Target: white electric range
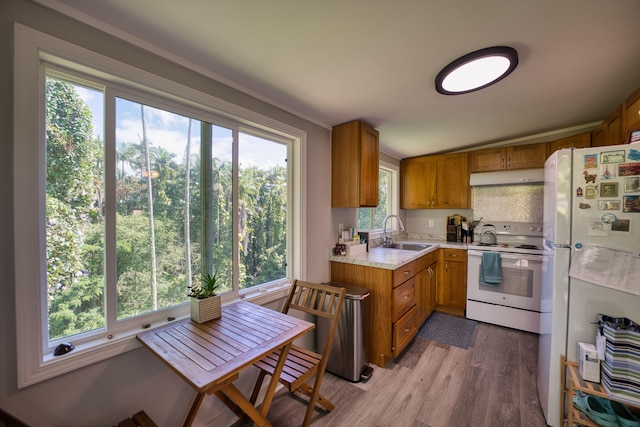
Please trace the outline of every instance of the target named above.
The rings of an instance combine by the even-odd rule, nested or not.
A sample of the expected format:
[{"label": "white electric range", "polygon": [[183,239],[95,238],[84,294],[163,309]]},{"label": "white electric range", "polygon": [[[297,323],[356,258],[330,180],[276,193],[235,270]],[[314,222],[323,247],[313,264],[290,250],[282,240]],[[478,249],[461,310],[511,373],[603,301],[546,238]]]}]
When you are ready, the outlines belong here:
[{"label": "white electric range", "polygon": [[[467,318],[536,333],[540,332],[540,317],[542,273],[542,224],[532,223],[485,221],[475,226],[474,242],[468,245],[467,301],[466,314]],[[501,284],[482,284],[479,276],[484,252],[499,253],[502,278]],[[481,234],[487,230],[495,231],[496,243],[491,245],[480,244]]]}]

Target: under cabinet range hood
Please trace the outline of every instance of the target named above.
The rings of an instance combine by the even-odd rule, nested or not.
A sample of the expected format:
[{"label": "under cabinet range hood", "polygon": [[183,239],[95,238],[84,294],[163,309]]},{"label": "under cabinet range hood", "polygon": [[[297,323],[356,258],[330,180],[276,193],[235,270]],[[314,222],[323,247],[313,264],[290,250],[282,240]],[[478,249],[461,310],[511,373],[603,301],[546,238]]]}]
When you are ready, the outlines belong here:
[{"label": "under cabinet range hood", "polygon": [[544,168],[539,169],[531,169],[509,170],[490,172],[474,173],[470,174],[470,185],[473,186],[510,185],[515,184],[521,185],[526,184],[540,184],[544,182]]}]

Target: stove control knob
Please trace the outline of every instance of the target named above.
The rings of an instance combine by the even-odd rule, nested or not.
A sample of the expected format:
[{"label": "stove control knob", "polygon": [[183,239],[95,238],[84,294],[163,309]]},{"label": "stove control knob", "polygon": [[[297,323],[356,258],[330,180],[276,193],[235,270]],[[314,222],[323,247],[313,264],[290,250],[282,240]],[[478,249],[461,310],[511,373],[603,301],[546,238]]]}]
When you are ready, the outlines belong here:
[{"label": "stove control knob", "polygon": [[543,230],[543,228],[541,227],[537,227],[537,231],[540,232],[544,231]]},{"label": "stove control knob", "polygon": [[530,225],[529,231],[535,231],[535,227],[531,226]]}]

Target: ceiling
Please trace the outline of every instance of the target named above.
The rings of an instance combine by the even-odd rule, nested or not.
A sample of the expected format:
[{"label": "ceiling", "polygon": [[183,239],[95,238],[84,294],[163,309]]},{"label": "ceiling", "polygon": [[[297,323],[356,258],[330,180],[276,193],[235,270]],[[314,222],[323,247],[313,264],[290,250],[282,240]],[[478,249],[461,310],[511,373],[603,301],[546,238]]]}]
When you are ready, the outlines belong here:
[{"label": "ceiling", "polygon": [[[526,141],[530,135],[554,140],[557,130],[577,133],[596,125],[640,85],[640,1],[636,0],[448,0],[162,0],[36,0],[40,3],[174,60],[326,127],[356,119],[364,119],[380,131],[381,151],[399,159],[424,154],[451,151],[487,144]],[[495,45],[510,45],[519,51],[519,66],[512,74],[492,87],[471,94],[447,96],[436,93],[433,82],[439,70],[451,61],[471,51]]]}]

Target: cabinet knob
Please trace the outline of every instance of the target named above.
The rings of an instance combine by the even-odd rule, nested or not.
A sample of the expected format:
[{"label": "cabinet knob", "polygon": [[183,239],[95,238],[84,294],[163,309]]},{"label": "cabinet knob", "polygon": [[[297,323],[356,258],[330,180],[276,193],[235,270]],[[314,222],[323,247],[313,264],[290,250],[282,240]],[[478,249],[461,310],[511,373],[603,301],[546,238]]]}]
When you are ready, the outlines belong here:
[{"label": "cabinet knob", "polygon": [[409,295],[405,295],[402,297],[406,300],[407,300],[411,297]]},{"label": "cabinet knob", "polygon": [[409,275],[410,273],[410,271],[404,271],[403,275],[404,274],[405,275]]},{"label": "cabinet knob", "polygon": [[412,330],[409,328],[405,328],[404,332],[409,332]]}]

